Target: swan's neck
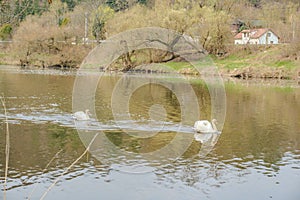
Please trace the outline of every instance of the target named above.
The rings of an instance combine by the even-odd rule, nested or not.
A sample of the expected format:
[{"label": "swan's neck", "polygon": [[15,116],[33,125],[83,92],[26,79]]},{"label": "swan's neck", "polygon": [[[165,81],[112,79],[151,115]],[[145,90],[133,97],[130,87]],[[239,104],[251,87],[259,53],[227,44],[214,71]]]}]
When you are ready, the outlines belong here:
[{"label": "swan's neck", "polygon": [[217,128],[215,123],[214,122],[213,120],[212,122],[212,127],[214,131],[217,131]]},{"label": "swan's neck", "polygon": [[85,113],[87,119],[90,119],[90,113],[87,109]]}]

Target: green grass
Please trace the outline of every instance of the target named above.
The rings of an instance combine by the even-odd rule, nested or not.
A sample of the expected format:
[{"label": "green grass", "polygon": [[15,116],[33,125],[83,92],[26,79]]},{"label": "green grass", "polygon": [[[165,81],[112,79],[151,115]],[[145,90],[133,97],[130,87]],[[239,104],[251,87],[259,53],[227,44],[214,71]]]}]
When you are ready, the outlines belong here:
[{"label": "green grass", "polygon": [[4,53],[0,53],[0,65],[4,65],[5,64],[2,59],[6,57],[8,55]]},{"label": "green grass", "polygon": [[0,53],[0,58],[2,58],[8,55],[5,53]]},{"label": "green grass", "polygon": [[223,63],[223,67],[228,69],[232,69],[245,67],[250,66],[250,64],[245,62],[229,62],[224,64]]},{"label": "green grass", "polygon": [[267,67],[276,68],[281,67],[286,69],[287,70],[291,70],[300,65],[293,60],[288,60],[285,58],[283,58],[283,52],[282,46],[276,46],[266,49],[254,49],[251,53],[247,52],[240,51],[230,55],[224,58],[212,57],[214,61],[219,68],[230,69],[240,68],[247,67],[260,67],[258,68]]},{"label": "green grass", "polygon": [[284,60],[282,61],[277,61],[274,63],[272,64],[276,67],[283,67],[288,69],[292,69],[298,66],[293,62],[290,60]]},{"label": "green grass", "polygon": [[[219,68],[231,69],[249,67],[279,67],[283,67],[289,70],[294,68],[297,66],[294,62],[289,60],[285,61],[275,61],[274,63],[274,59],[270,59],[259,58],[262,56],[259,54],[251,54],[249,55],[239,56],[235,55],[231,55],[225,58],[218,58],[214,56],[211,56],[212,60],[212,64],[216,65]],[[171,68],[175,70],[179,70],[185,68],[193,68],[193,67],[190,63],[186,62],[177,62],[171,61],[173,62],[163,63],[166,65]],[[199,65],[203,64],[203,62],[200,62]],[[195,64],[198,66],[197,62]]]},{"label": "green grass", "polygon": [[170,62],[164,63],[165,65],[175,70],[179,70],[185,68],[192,68],[192,65],[190,63],[186,62],[176,62],[172,61]]},{"label": "green grass", "polygon": [[214,60],[211,57],[213,56],[207,56],[209,57],[201,58],[201,59],[197,61],[185,62],[178,62],[172,61],[165,63],[164,64],[169,67],[175,70],[178,70],[186,68],[196,68],[201,67],[214,66],[215,64]]},{"label": "green grass", "polygon": [[218,58],[214,58],[214,61],[217,66],[222,68],[231,69],[240,68],[244,67],[251,66],[251,64],[248,59],[242,58],[240,58],[234,55],[232,55],[225,58],[220,59]]},{"label": "green grass", "polygon": [[296,89],[289,86],[285,86],[287,87],[275,87],[275,90],[281,92],[290,93],[294,91]]}]

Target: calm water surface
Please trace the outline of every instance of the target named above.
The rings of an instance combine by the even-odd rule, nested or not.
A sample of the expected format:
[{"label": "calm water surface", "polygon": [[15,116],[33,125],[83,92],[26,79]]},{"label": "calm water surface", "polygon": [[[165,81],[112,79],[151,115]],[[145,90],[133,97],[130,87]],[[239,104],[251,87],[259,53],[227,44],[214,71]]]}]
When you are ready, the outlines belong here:
[{"label": "calm water surface", "polygon": [[[73,165],[72,164],[86,149],[80,139],[72,115],[72,93],[75,76],[74,72],[21,70],[11,67],[0,66],[0,93],[5,94],[10,136],[10,154],[8,180],[6,195],[6,199],[40,199],[55,180],[57,184],[46,194],[45,199],[168,199],[176,200],[187,199],[300,199],[300,87],[295,83],[273,81],[265,82],[261,81],[243,82],[225,81],[227,100],[227,112],[225,124],[222,133],[212,151],[205,158],[198,155],[202,143],[194,139],[185,153],[179,159],[161,160],[152,160],[151,170],[146,173],[127,173],[114,167],[125,163],[137,167],[145,161],[136,156],[129,161],[122,156],[105,151],[99,153],[106,159],[112,158],[109,162],[95,158],[90,154],[86,154]],[[96,92],[95,109],[98,120],[92,119],[88,127],[102,130],[108,139],[121,150],[134,153],[151,152],[166,145],[178,134],[188,138],[194,135],[191,124],[183,124],[180,134],[177,132],[181,119],[180,105],[176,97],[169,89],[157,84],[149,84],[139,88],[132,94],[129,103],[131,121],[117,121],[112,112],[111,103],[112,91],[121,76],[115,75],[107,75],[102,77]],[[210,119],[210,97],[204,82],[192,78],[190,82],[198,98],[199,109],[203,118]],[[0,180],[2,192],[3,188],[5,161],[5,121],[4,110],[0,107]],[[137,138],[126,134],[123,130],[129,130],[133,133],[160,131],[163,123],[164,130],[148,138]],[[174,87],[185,89],[182,82],[166,77]],[[132,75],[129,81],[154,78],[144,75]],[[152,109],[156,110],[165,109],[165,115],[161,117],[160,112],[148,112]],[[1,193],[0,200],[5,197]]]}]

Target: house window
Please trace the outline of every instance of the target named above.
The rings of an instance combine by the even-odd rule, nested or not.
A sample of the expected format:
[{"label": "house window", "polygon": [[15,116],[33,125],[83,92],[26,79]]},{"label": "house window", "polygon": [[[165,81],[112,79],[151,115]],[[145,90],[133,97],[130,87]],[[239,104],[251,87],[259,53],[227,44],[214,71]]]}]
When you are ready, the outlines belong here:
[{"label": "house window", "polygon": [[272,44],[275,42],[271,41],[269,42]]},{"label": "house window", "polygon": [[267,37],[271,37],[271,33],[269,33],[268,32]]},{"label": "house window", "polygon": [[244,33],[244,37],[249,37],[249,33]]}]

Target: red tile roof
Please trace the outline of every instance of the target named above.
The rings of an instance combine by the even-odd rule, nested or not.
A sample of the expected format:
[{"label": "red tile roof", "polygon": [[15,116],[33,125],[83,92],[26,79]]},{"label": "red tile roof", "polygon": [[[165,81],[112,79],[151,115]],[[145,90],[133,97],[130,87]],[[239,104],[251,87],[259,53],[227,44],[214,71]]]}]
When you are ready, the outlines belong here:
[{"label": "red tile roof", "polygon": [[234,39],[242,39],[242,32],[238,33],[238,34],[234,36]]},{"label": "red tile roof", "polygon": [[234,39],[242,39],[242,34],[244,33],[248,33],[246,32],[250,33],[250,38],[255,39],[259,38],[268,31],[270,31],[278,37],[273,31],[267,28],[260,28],[262,29],[258,29],[244,30],[242,31],[235,36]]}]

